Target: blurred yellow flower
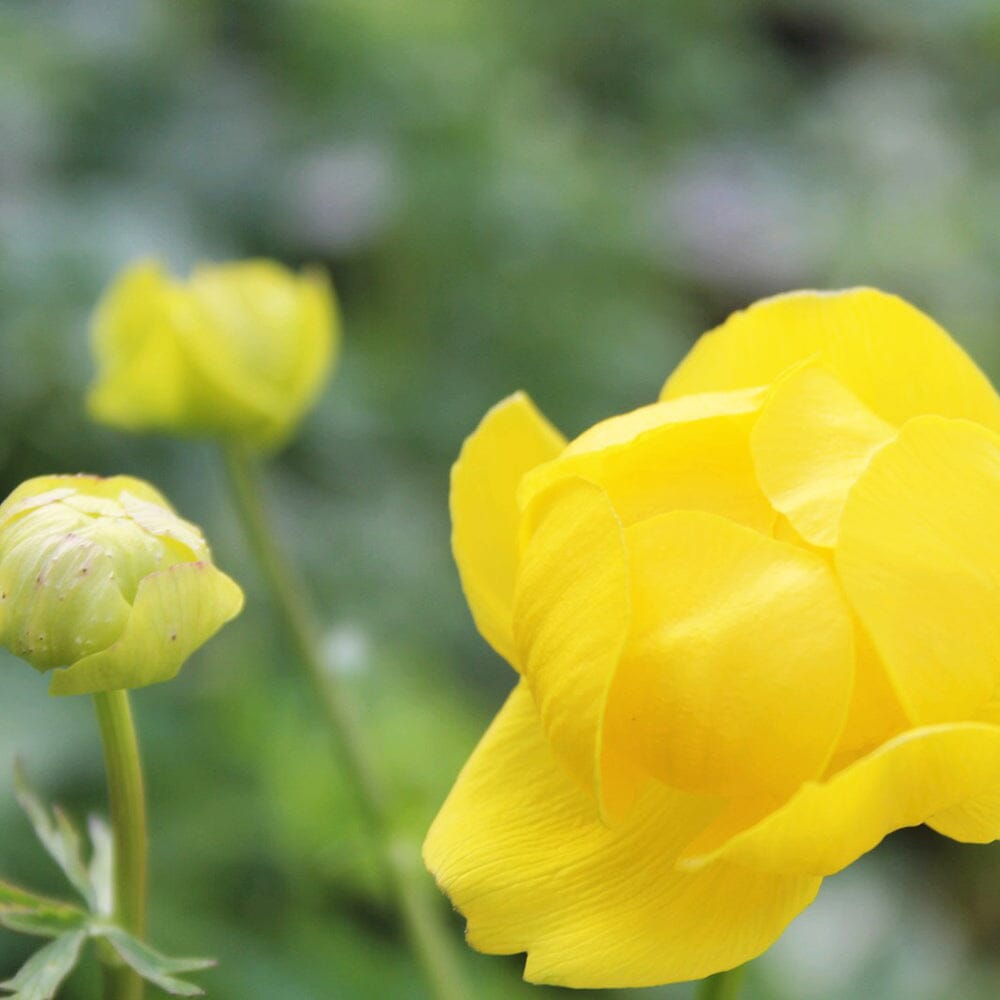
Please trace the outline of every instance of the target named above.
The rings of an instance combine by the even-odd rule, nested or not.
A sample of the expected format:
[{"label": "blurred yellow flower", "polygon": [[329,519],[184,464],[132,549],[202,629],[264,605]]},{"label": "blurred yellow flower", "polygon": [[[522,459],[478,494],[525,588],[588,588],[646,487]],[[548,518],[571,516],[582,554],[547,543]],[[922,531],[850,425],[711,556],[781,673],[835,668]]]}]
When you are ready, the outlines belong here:
[{"label": "blurred yellow flower", "polygon": [[52,694],[79,694],[139,687],[173,678],[187,657],[241,610],[244,598],[238,585],[212,565],[209,549],[197,527],[179,518],[164,498],[145,482],[124,475],[105,479],[81,475],[40,477],[24,482],[0,506],[0,643],[41,671],[58,668],[49,687]]},{"label": "blurred yellow flower", "polygon": [[598,424],[568,445],[521,393],[496,405],[465,444],[452,474],[453,547],[467,598],[481,633],[522,676],[460,776],[424,844],[426,864],[468,921],[468,942],[486,953],[527,952],[526,978],[577,987],[640,986],[697,978],[737,965],[762,952],[813,898],[823,877],[843,869],[896,828],[924,823],[959,841],[988,842],[1000,834],[1000,397],[946,332],[899,298],[864,288],[835,294],[795,293],[757,303],[703,338],[666,383],[660,402]]},{"label": "blurred yellow flower", "polygon": [[321,389],[334,357],[340,333],[335,302],[328,279],[316,270],[297,275],[272,261],[256,260],[196,268],[186,284],[170,278],[155,261],[136,264],[118,277],[97,306],[92,324],[92,346],[99,372],[87,398],[90,412],[97,420],[127,430],[216,435],[263,447],[275,446],[290,435]]}]

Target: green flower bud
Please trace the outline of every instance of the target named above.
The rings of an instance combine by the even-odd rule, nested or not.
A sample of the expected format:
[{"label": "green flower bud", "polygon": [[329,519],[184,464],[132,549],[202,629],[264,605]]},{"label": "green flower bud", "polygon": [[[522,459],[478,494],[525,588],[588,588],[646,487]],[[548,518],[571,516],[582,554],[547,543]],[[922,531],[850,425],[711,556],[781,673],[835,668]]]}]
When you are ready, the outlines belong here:
[{"label": "green flower bud", "polygon": [[52,694],[81,694],[144,686],[173,678],[187,657],[241,610],[244,596],[236,583],[212,565],[210,551],[198,528],[180,518],[158,492],[143,481],[125,476],[108,478],[80,475],[38,477],[21,484],[0,506],[0,644],[42,672],[58,667],[49,689]]},{"label": "green flower bud", "polygon": [[275,446],[288,437],[317,396],[334,360],[339,335],[336,305],[330,283],[320,271],[308,271],[299,275],[270,260],[254,260],[196,268],[186,283],[170,277],[157,262],[140,262],[124,271],[106,292],[96,309],[92,327],[92,344],[98,371],[87,401],[94,419],[125,430],[220,436],[258,447]]}]

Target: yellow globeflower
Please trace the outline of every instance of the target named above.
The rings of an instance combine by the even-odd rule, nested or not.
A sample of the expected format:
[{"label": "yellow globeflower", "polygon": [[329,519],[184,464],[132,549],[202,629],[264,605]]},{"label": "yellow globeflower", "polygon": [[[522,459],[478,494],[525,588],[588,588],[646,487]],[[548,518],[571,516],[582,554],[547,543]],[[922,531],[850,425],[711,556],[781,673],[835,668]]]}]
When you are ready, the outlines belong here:
[{"label": "yellow globeflower", "polygon": [[0,644],[41,671],[57,668],[49,688],[52,694],[84,694],[144,686],[173,678],[187,657],[241,610],[243,599],[241,588],[212,564],[210,551],[198,528],[178,517],[164,498],[146,482],[126,476],[107,478],[80,476],[43,476],[22,483],[0,506]]},{"label": "yellow globeflower", "polygon": [[155,262],[138,263],[119,276],[98,304],[92,324],[92,344],[99,372],[87,400],[92,415],[102,422],[131,431],[152,430],[187,434],[216,435],[263,447],[282,443],[318,395],[334,358],[339,332],[336,305],[330,285],[323,273],[311,271],[298,275],[271,261],[255,260],[196,268],[187,283],[174,280]]},{"label": "yellow globeflower", "polygon": [[526,978],[576,987],[633,987],[697,978],[738,965],[765,950],[814,896],[823,877],[841,870],[897,828],[924,823],[958,841],[988,842],[1000,836],[1000,399],[970,359],[934,322],[897,297],[863,288],[829,295],[803,291],[760,302],[704,337],[667,382],[659,402],[599,423],[568,445],[522,393],[498,403],[466,443],[452,473],[453,546],[465,593],[481,633],[520,675],[518,684],[467,764],[426,838],[425,862],[468,921],[468,942],[486,953],[527,952]]}]

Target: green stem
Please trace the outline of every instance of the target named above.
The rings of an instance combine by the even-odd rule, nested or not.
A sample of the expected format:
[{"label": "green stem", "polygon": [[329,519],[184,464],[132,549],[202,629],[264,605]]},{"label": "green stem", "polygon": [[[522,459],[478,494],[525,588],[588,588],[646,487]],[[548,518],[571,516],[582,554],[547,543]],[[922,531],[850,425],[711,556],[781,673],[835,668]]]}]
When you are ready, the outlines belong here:
[{"label": "green stem", "polygon": [[737,1000],[744,980],[746,964],[734,969],[716,974],[703,981],[698,996],[698,1000]]},{"label": "green stem", "polygon": [[254,460],[246,450],[235,443],[223,448],[230,488],[249,545],[300,660],[325,711],[336,746],[381,857],[384,873],[402,918],[410,943],[437,1000],[463,1000],[471,995],[464,986],[440,911],[428,894],[428,880],[414,845],[394,834],[387,796],[375,771],[351,704],[336,678],[322,660],[318,623],[301,583],[268,522]]},{"label": "green stem", "polygon": [[[108,785],[113,842],[114,890],[112,921],[141,940],[145,934],[147,887],[147,835],[144,785],[137,738],[127,691],[119,690],[93,695],[102,740]],[[105,968],[105,1000],[142,1000],[143,983],[140,977],[127,966]]]}]

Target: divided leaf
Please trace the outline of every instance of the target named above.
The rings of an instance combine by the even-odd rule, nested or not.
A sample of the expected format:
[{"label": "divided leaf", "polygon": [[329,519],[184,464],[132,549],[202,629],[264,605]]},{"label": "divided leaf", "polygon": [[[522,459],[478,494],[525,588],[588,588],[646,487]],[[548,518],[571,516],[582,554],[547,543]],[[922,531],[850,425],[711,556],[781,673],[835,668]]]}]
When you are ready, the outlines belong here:
[{"label": "divided leaf", "polygon": [[113,845],[112,832],[108,823],[101,816],[91,815],[88,819],[88,829],[92,853],[88,872],[89,878],[94,894],[97,914],[103,917],[110,917],[114,907],[113,862],[112,851]]},{"label": "divided leaf", "polygon": [[35,953],[12,979],[0,984],[0,988],[14,994],[6,1000],[52,1000],[63,981],[76,965],[83,945],[87,938],[86,931],[78,930],[58,937]]},{"label": "divided leaf", "polygon": [[12,930],[30,935],[58,937],[70,931],[85,928],[90,920],[88,914],[80,908],[72,904],[42,896],[0,880],[0,924]]},{"label": "divided leaf", "polygon": [[95,891],[81,851],[81,838],[64,812],[57,808],[51,813],[30,785],[22,765],[18,760],[15,765],[15,793],[22,808],[29,818],[39,840],[92,910],[97,910]]},{"label": "divided leaf", "polygon": [[213,967],[216,963],[215,959],[195,958],[171,958],[166,956],[117,927],[108,927],[100,932],[110,942],[120,957],[144,979],[174,996],[201,996],[205,993],[201,988],[176,978],[175,974],[192,972]]}]

